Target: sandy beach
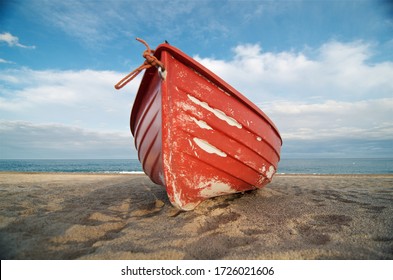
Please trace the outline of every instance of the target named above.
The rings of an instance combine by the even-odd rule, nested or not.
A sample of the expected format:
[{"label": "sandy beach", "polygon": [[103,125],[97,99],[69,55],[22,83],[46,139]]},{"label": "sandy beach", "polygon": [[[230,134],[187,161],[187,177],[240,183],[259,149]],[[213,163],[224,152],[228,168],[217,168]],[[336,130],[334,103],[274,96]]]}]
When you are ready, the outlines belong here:
[{"label": "sandy beach", "polygon": [[308,259],[393,259],[393,175],[277,175],[271,184],[261,190],[210,199],[191,212],[180,212],[170,205],[164,188],[153,183],[145,175],[38,173],[0,173],[0,259]]}]

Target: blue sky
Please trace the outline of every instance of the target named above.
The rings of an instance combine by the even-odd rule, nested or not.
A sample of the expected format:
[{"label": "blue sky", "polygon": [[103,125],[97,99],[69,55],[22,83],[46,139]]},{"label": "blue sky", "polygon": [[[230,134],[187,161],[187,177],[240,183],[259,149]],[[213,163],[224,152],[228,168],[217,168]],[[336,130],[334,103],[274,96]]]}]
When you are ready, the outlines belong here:
[{"label": "blue sky", "polygon": [[119,92],[112,87],[119,79],[143,62],[141,55],[144,48],[134,37],[144,38],[153,48],[165,40],[176,46],[208,67],[241,92],[268,114],[280,130],[284,141],[282,158],[315,157],[393,157],[393,5],[391,1],[366,0],[340,1],[219,1],[125,1],[112,1],[2,0],[0,4],[0,158],[137,158],[129,128],[129,115],[141,76]]}]

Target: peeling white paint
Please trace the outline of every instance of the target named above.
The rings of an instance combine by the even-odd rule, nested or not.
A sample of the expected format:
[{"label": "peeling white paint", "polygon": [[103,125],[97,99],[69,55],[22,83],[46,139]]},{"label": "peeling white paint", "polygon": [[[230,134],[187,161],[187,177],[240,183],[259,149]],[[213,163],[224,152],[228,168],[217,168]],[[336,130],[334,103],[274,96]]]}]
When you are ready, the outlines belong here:
[{"label": "peeling white paint", "polygon": [[211,154],[216,154],[222,157],[226,157],[227,155],[226,153],[220,150],[206,141],[198,138],[193,138],[193,141],[202,149],[207,152]]},{"label": "peeling white paint", "polygon": [[275,168],[272,166],[270,166],[268,171],[266,173],[266,177],[269,179],[271,179],[275,172]]},{"label": "peeling white paint", "polygon": [[212,92],[212,89],[205,83],[203,83],[197,82],[198,86],[201,88],[206,90],[207,91]]},{"label": "peeling white paint", "polygon": [[231,97],[231,94],[230,94],[220,87],[215,86],[218,88],[218,89],[228,96]]},{"label": "peeling white paint", "polygon": [[181,200],[181,191],[178,192],[176,187],[174,187],[173,190],[173,200],[175,204],[181,208],[182,208],[182,204],[183,204]]},{"label": "peeling white paint", "polygon": [[192,112],[192,113],[197,115],[200,116],[201,114],[202,113],[198,112],[194,106],[189,104],[185,102],[177,102],[177,105],[183,109],[183,110]]},{"label": "peeling white paint", "polygon": [[[200,185],[203,185],[200,194],[200,196],[206,198],[213,197],[221,195],[233,193],[237,192],[237,190],[233,188],[228,184],[218,181],[212,180],[214,181],[211,181],[200,183]],[[208,187],[204,187],[204,189],[203,186],[207,186]]]},{"label": "peeling white paint", "polygon": [[196,98],[188,94],[188,98],[194,103],[206,109],[211,112],[217,117],[222,120],[226,121],[229,125],[234,126],[240,129],[241,127],[242,129],[242,125],[233,118],[228,116],[223,112],[217,109],[215,109],[211,107],[205,102],[203,102]]},{"label": "peeling white paint", "polygon": [[183,71],[178,71],[177,75],[178,73],[178,77],[183,78],[187,76],[187,73]]},{"label": "peeling white paint", "polygon": [[189,211],[195,209],[200,202],[190,203],[186,203],[180,198],[180,194],[178,193],[174,193],[174,198],[173,203],[174,201],[174,206],[180,209],[185,211]]},{"label": "peeling white paint", "polygon": [[263,185],[263,184],[266,179],[264,175],[261,175],[257,183],[258,183],[259,186]]},{"label": "peeling white paint", "polygon": [[262,141],[262,138],[258,136],[256,139],[258,140],[256,141],[260,141],[258,142]]},{"label": "peeling white paint", "polygon": [[213,130],[213,128],[208,125],[205,121],[199,120],[193,117],[190,118],[201,128],[209,130]]}]

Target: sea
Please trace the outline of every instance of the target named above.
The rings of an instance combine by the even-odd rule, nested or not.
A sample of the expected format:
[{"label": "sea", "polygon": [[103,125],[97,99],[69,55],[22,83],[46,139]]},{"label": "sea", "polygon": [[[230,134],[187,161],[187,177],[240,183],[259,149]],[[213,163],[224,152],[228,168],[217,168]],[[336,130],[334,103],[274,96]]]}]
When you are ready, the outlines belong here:
[{"label": "sea", "polygon": [[[115,174],[144,173],[140,162],[136,159],[74,159],[76,160],[67,159],[0,159],[0,171],[25,172],[58,172],[81,173],[110,173]],[[333,158],[317,159],[282,159],[279,164],[277,174],[393,174],[393,158],[364,159],[358,158]]]}]

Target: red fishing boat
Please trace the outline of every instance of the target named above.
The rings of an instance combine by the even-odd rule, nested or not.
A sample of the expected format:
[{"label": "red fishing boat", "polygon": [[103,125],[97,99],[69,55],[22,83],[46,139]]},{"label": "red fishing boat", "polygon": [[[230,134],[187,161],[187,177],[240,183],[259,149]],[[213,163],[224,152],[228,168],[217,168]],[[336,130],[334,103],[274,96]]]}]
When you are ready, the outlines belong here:
[{"label": "red fishing boat", "polygon": [[143,40],[137,39],[146,45],[147,49],[144,53],[145,63],[121,80],[115,87],[119,89],[131,80],[141,71],[146,69],[143,77],[132,110],[130,124],[139,158],[145,172],[154,183],[165,186],[172,205],[183,210],[191,210],[204,200],[211,197],[245,191],[263,187],[270,182],[277,169],[282,141],[278,130],[271,120],[254,104],[215,74],[178,49],[166,43],[159,45],[156,50],[151,50]]}]

